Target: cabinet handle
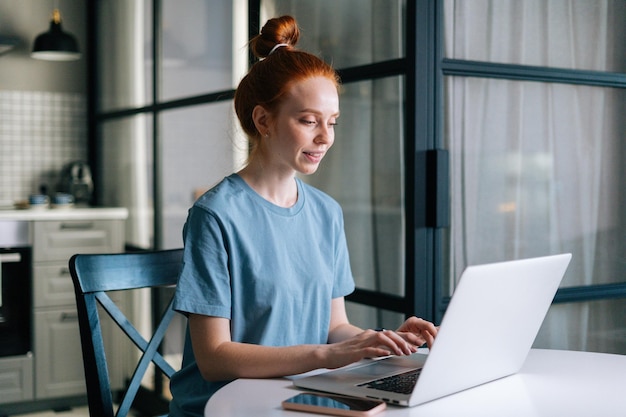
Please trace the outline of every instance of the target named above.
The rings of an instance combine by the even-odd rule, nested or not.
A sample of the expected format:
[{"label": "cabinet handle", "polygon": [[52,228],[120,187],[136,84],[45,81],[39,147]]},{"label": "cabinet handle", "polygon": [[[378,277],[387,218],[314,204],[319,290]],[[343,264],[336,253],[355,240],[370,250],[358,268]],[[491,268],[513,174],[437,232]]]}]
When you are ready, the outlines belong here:
[{"label": "cabinet handle", "polygon": [[93,222],[85,222],[81,223],[61,223],[60,228],[63,230],[81,230],[92,229],[94,226]]},{"label": "cabinet handle", "polygon": [[62,313],[61,314],[61,321],[74,321],[78,320],[78,313],[70,313],[64,312]]},{"label": "cabinet handle", "polygon": [[59,276],[63,276],[70,275],[70,272],[69,268],[61,268],[59,272]]},{"label": "cabinet handle", "polygon": [[19,262],[21,261],[21,257],[20,253],[2,253],[4,254],[0,254],[0,263]]}]

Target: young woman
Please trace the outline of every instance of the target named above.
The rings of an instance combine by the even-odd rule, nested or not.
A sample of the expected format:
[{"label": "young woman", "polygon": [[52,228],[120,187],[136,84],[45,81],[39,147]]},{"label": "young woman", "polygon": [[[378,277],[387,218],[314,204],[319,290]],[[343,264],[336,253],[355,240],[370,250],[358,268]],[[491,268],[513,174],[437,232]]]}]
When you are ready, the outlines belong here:
[{"label": "young woman", "polygon": [[171,379],[171,416],[201,415],[208,398],[218,389],[235,378],[279,377],[322,368],[337,368],[368,357],[411,354],[424,343],[432,344],[437,331],[432,323],[413,317],[404,322],[397,331],[364,330],[349,324],[343,298],[354,290],[340,206],[331,197],[299,180],[295,174],[313,174],[335,141],[334,128],[339,117],[338,76],[330,66],[314,55],[295,49],[300,34],[293,17],[283,16],[268,21],[259,35],[251,41],[251,49],[260,59],[240,83],[235,95],[235,108],[240,122],[250,141],[251,151],[248,163],[241,171],[226,178],[200,198],[190,210],[184,230],[184,263],[176,293],[175,309],[189,317],[182,369]]}]

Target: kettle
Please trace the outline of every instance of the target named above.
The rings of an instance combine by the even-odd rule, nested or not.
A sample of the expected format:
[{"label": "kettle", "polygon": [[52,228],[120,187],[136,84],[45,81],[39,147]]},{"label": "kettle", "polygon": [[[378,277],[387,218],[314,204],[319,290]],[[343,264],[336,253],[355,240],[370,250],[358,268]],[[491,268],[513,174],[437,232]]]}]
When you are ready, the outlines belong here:
[{"label": "kettle", "polygon": [[64,192],[70,194],[74,197],[75,204],[89,204],[92,198],[93,186],[90,167],[87,163],[80,161],[74,161],[65,165],[61,172],[60,180],[57,187],[59,192]]}]

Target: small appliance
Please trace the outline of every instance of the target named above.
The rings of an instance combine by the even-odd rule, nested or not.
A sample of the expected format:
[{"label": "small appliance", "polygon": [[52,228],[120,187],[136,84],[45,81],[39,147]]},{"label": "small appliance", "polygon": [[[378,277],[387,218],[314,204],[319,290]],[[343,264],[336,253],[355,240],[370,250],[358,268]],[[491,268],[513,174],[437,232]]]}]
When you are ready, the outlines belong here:
[{"label": "small appliance", "polygon": [[93,186],[90,167],[87,163],[80,161],[74,161],[65,165],[62,170],[59,183],[57,187],[58,191],[72,195],[74,200],[74,203],[78,205],[85,205],[90,203],[92,198]]}]

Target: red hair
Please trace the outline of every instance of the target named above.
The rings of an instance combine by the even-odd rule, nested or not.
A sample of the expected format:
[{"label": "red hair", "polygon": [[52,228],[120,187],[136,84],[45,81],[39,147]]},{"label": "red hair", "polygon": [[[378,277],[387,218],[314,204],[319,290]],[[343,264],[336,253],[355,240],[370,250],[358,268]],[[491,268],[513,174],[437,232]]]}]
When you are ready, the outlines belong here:
[{"label": "red hair", "polygon": [[253,109],[259,104],[271,113],[275,113],[284,96],[292,83],[313,77],[321,76],[330,80],[338,87],[340,82],[337,73],[331,66],[315,55],[295,49],[300,35],[299,29],[294,18],[290,16],[282,16],[267,21],[260,33],[250,41],[250,47],[255,56],[260,59],[250,69],[248,73],[241,81],[235,93],[234,102],[235,110],[241,125],[244,131],[252,142],[253,147],[261,135],[254,123],[252,116]]}]

